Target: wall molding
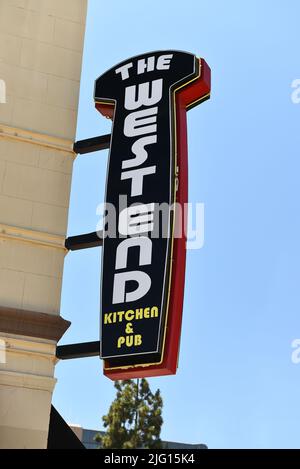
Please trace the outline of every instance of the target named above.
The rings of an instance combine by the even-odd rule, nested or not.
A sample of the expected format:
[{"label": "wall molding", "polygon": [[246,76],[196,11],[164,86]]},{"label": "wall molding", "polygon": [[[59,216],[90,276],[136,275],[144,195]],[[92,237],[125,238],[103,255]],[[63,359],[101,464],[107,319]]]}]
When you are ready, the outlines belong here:
[{"label": "wall molding", "polygon": [[12,334],[4,334],[0,332],[0,340],[5,342],[5,354],[33,357],[33,356],[38,357],[49,360],[54,363],[56,360],[56,345],[54,341],[41,342],[41,340],[37,340],[37,338],[24,337],[18,336],[12,337]]},{"label": "wall molding", "polygon": [[71,140],[53,136],[47,134],[39,133],[25,129],[10,126],[6,125],[0,123],[0,137],[6,138],[6,139],[29,143],[69,153],[73,156],[74,160],[77,156],[73,150],[73,146],[74,142]]},{"label": "wall molding", "polygon": [[63,250],[67,253],[67,249],[65,247],[65,237],[63,236],[24,228],[15,226],[2,224],[0,222],[0,239],[10,239],[23,242],[36,244],[44,246]]},{"label": "wall molding", "polygon": [[0,385],[18,387],[23,388],[27,388],[37,390],[47,391],[52,393],[57,382],[56,378],[45,376],[36,375],[27,373],[23,373],[12,371],[8,371],[0,370]]}]

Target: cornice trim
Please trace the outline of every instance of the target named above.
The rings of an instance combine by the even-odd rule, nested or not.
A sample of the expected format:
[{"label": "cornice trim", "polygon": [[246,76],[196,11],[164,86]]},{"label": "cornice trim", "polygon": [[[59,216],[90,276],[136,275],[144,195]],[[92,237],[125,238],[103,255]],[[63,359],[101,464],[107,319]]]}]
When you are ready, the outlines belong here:
[{"label": "cornice trim", "polygon": [[55,386],[57,380],[54,378],[46,376],[43,376],[26,373],[15,372],[0,370],[0,384],[5,386],[11,386],[45,391],[52,392]]},{"label": "cornice trim", "polygon": [[71,140],[53,136],[46,134],[36,132],[25,129],[14,127],[8,126],[0,123],[0,136],[7,139],[20,141],[54,149],[60,151],[66,152],[72,154],[73,158],[75,159],[77,155],[73,152],[73,141]]},{"label": "cornice trim", "polygon": [[5,333],[51,340],[58,342],[69,327],[71,322],[64,319],[60,316],[37,312],[5,307],[0,307],[0,332]]},{"label": "cornice trim", "polygon": [[65,237],[60,235],[37,231],[15,226],[2,224],[0,222],[0,239],[11,239],[19,241],[32,243],[63,250],[67,252],[67,250],[65,247]]}]

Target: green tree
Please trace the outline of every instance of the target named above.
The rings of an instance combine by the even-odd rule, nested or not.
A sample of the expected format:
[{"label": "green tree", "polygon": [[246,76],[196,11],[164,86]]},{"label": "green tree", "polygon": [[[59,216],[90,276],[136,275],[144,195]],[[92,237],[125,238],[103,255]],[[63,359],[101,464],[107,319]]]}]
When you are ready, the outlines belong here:
[{"label": "green tree", "polygon": [[95,440],[101,443],[101,447],[107,449],[126,449],[143,448],[150,449],[161,448],[160,432],[163,421],[162,416],[162,409],[163,403],[159,389],[153,394],[146,379],[142,379],[136,381],[130,380],[116,381],[114,385],[117,391],[117,395],[110,407],[108,414],[103,417],[104,426],[107,430],[103,436],[97,435]]}]

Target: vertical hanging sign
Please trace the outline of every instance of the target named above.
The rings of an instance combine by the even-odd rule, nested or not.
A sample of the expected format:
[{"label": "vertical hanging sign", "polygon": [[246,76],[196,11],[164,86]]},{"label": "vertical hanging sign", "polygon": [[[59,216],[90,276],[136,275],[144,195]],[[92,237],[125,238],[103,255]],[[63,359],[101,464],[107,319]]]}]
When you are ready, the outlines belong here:
[{"label": "vertical hanging sign", "polygon": [[184,207],[187,202],[187,147],[186,110],[209,98],[210,88],[210,70],[205,61],[189,53],[169,50],[144,54],[127,60],[115,66],[96,80],[95,89],[96,108],[105,116],[113,119],[113,125],[107,174],[105,202],[106,206],[102,260],[101,299],[101,346],[100,355],[104,362],[104,374],[113,379],[123,379],[164,375],[176,373],[180,337],[185,274],[186,214]]}]

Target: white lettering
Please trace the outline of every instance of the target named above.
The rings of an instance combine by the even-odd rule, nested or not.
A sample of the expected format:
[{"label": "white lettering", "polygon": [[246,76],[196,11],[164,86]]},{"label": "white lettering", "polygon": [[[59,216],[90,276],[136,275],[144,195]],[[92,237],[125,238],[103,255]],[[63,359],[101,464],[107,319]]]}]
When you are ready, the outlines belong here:
[{"label": "white lettering", "polygon": [[121,73],[122,80],[128,79],[129,77],[129,69],[133,67],[133,63],[129,63],[125,65],[121,67],[120,67],[117,69],[115,71],[116,74]]},{"label": "white lettering", "polygon": [[5,104],[6,102],[6,84],[4,80],[0,79],[0,104]]},{"label": "white lettering", "polygon": [[152,136],[143,137],[137,140],[132,146],[132,152],[136,155],[135,158],[130,159],[122,162],[122,169],[126,169],[142,165],[147,159],[148,155],[147,151],[145,150],[145,146],[157,143],[157,135],[150,135]]},{"label": "white lettering", "polygon": [[121,180],[123,180],[132,179],[131,192],[131,196],[133,197],[137,196],[142,195],[143,191],[143,180],[144,176],[150,175],[156,173],[156,166],[152,166],[148,167],[142,168],[137,168],[133,170],[124,172],[121,175]]},{"label": "white lettering", "polygon": [[116,260],[115,269],[122,269],[127,267],[128,253],[129,248],[135,247],[139,247],[140,251],[139,258],[139,266],[151,264],[152,254],[152,242],[148,237],[142,236],[140,237],[135,237],[126,239],[120,243],[117,249],[116,256]]},{"label": "white lettering", "polygon": [[295,104],[299,104],[300,102],[300,79],[294,79],[292,83],[291,87],[296,89],[292,92],[291,98],[293,103]]},{"label": "white lettering", "polygon": [[170,68],[170,63],[173,56],[173,54],[169,54],[167,55],[163,55],[158,58],[157,65],[157,70],[166,70]]},{"label": "white lettering", "polygon": [[[145,82],[137,86],[135,85],[126,87],[125,92],[125,109],[130,110],[134,110],[139,108],[144,105],[145,106],[152,106],[156,104],[161,100],[162,96],[163,80],[159,79],[151,82]],[[150,84],[151,83],[152,87],[150,97]]]},{"label": "white lettering", "polygon": [[136,204],[132,206],[126,208],[120,212],[119,219],[118,230],[121,235],[128,236],[137,236],[143,233],[149,232],[153,231],[153,221],[154,217],[153,215],[155,206],[154,202],[149,204]]},{"label": "white lettering", "polygon": [[145,72],[145,68],[147,72],[154,71],[155,67],[155,58],[156,57],[152,56],[146,59],[142,59],[138,60],[137,68],[137,72],[138,74],[142,74]]},{"label": "white lettering", "polygon": [[[113,296],[113,304],[121,303],[126,302],[132,302],[137,300],[143,297],[149,290],[151,286],[151,280],[148,274],[144,272],[140,271],[132,271],[128,272],[116,273],[114,277]],[[133,281],[137,282],[138,286],[134,291],[129,292],[125,293],[126,287],[126,282]]]},{"label": "white lettering", "polygon": [[156,133],[157,129],[157,119],[158,107],[153,107],[144,110],[138,111],[131,113],[125,118],[124,127],[124,132],[125,136],[129,137],[133,137],[146,134],[152,133]]}]

